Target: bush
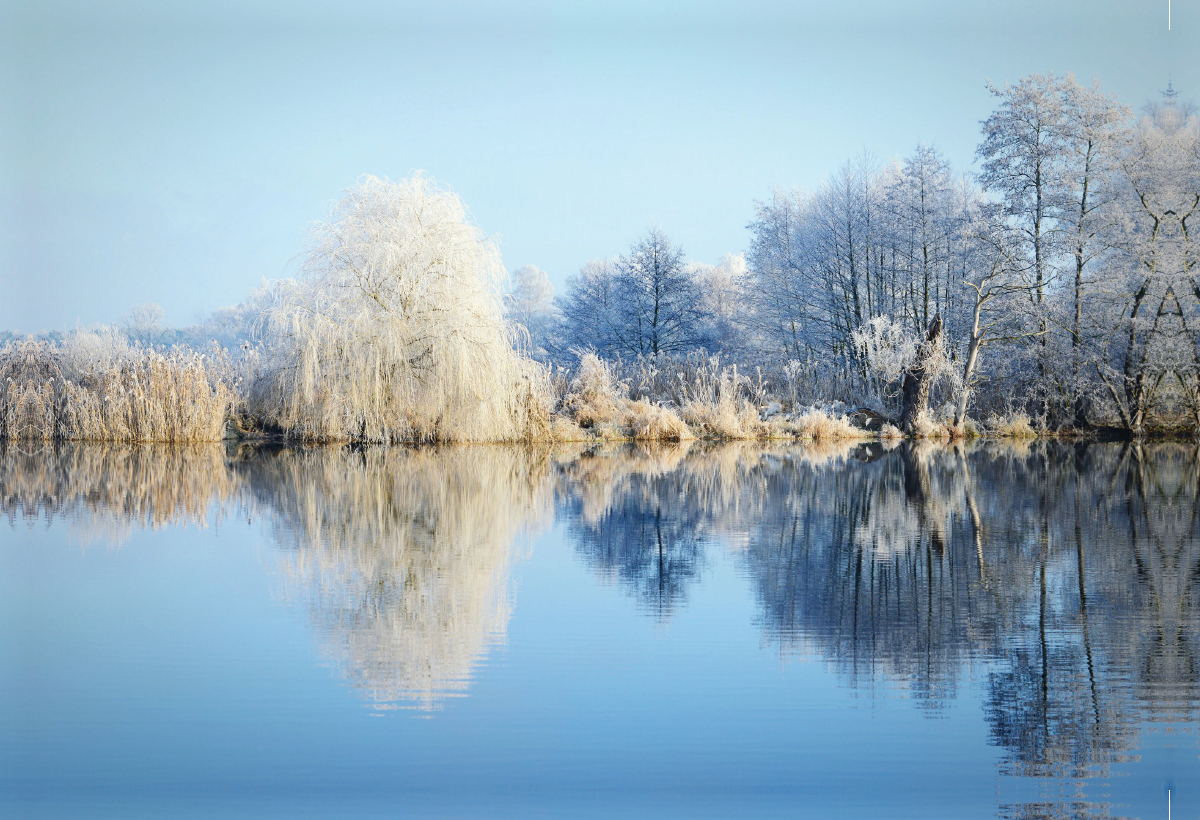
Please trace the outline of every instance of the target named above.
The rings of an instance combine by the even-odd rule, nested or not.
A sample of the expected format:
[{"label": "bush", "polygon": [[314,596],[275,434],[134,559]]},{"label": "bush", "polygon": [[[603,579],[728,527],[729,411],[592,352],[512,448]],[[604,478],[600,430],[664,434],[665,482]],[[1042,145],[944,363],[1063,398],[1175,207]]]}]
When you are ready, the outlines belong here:
[{"label": "bush", "polygon": [[811,410],[796,419],[796,425],[800,435],[810,437],[816,440],[858,439],[871,438],[872,434],[855,426],[844,416],[834,416],[819,410]]},{"label": "bush", "polygon": [[1037,434],[1032,425],[1029,416],[1023,411],[1011,411],[1004,415],[993,415],[989,418],[986,427],[993,436],[1023,439],[1037,438]]},{"label": "bush", "polygon": [[664,441],[682,441],[696,438],[688,426],[673,410],[644,401],[638,401],[629,403],[625,424],[632,432],[632,437],[637,440]]}]

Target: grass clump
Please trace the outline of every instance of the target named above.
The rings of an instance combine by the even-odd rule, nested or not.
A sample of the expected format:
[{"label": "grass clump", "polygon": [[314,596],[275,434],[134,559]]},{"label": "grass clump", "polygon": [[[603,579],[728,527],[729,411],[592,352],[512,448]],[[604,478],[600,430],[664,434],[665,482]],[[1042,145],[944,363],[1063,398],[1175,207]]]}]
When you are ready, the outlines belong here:
[{"label": "grass clump", "polygon": [[696,438],[690,428],[674,410],[644,401],[629,402],[626,412],[625,426],[631,430],[634,440],[657,441],[683,441]]},{"label": "grass clump", "polygon": [[1036,438],[1038,434],[1032,425],[1030,417],[1023,411],[1018,410],[1009,412],[1003,415],[992,415],[987,422],[987,429],[992,436],[1021,439],[1029,439]]},{"label": "grass clump", "polygon": [[626,385],[618,379],[611,364],[602,359],[593,352],[587,351],[579,354],[579,361],[576,374],[570,381],[563,402],[563,409],[585,430],[614,420],[628,402]]},{"label": "grass clump", "polygon": [[799,435],[817,440],[860,439],[872,438],[873,434],[855,426],[844,416],[836,416],[821,410],[813,409],[798,417],[794,422]]},{"label": "grass clump", "polygon": [[629,399],[627,383],[617,376],[612,364],[602,359],[593,352],[581,352],[577,372],[570,382],[562,404],[563,411],[582,431],[586,430],[591,437],[612,441],[626,439],[653,441],[685,441],[695,438],[693,432],[676,411],[669,407],[643,399],[635,400]]}]

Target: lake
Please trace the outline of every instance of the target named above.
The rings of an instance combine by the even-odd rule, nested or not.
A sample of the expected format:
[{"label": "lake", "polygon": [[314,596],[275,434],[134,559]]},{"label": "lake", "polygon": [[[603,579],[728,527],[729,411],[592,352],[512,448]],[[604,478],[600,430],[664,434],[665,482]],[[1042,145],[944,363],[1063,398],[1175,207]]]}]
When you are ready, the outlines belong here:
[{"label": "lake", "polygon": [[0,452],[0,817],[818,818],[1166,817],[1169,788],[1175,817],[1200,814],[1200,502],[1200,453],[1192,444],[1034,443],[663,446],[382,448],[10,446]]}]

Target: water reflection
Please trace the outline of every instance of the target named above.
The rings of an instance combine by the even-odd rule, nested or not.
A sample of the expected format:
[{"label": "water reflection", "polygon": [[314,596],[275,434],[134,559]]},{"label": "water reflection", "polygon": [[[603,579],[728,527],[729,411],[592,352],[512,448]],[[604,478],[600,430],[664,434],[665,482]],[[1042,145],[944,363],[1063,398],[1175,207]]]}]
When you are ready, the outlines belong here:
[{"label": "water reflection", "polygon": [[226,453],[219,445],[170,446],[160,445],[103,445],[22,443],[0,443],[0,513],[13,525],[33,526],[37,521],[67,520],[73,532],[84,544],[100,541],[118,546],[135,530],[187,525],[203,526],[208,522],[211,504],[218,504],[218,518],[236,497],[237,481],[227,466]]},{"label": "water reflection", "polygon": [[[638,479],[634,467],[580,543],[581,552],[592,558],[604,532],[646,521],[652,509],[656,529],[690,533],[693,541],[723,530],[740,549],[758,601],[762,630],[782,653],[816,654],[830,661],[852,687],[869,688],[881,681],[901,682],[924,708],[936,711],[946,704],[969,669],[985,674],[985,713],[992,743],[1002,749],[1005,775],[1075,781],[1108,776],[1113,765],[1134,760],[1141,721],[1194,721],[1197,706],[1198,614],[1196,583],[1200,573],[1197,487],[1200,475],[1196,448],[1177,444],[1040,444],[1016,446],[904,446],[889,452],[869,445],[815,465],[805,451],[743,452],[733,470],[716,454],[686,459],[671,472]],[[1005,805],[1003,814],[1016,817],[1107,816],[1107,807],[1070,794],[1063,798]],[[643,561],[625,559],[619,566],[641,569],[656,545],[643,538],[626,540],[625,551],[640,551]],[[659,591],[646,584],[647,606],[657,609]]]},{"label": "water reflection", "polygon": [[508,581],[513,552],[526,542],[517,536],[548,517],[547,459],[522,450],[495,448],[426,450],[397,449],[282,451],[265,458],[256,454],[235,462],[235,470],[258,507],[269,510],[269,529],[276,546],[286,597],[303,603],[324,650],[346,680],[382,708],[407,703],[429,710],[445,697],[466,692],[476,664],[505,634],[510,613]]},{"label": "water reflection", "polygon": [[[711,447],[694,443],[650,448],[617,446],[543,452],[519,448],[249,450],[75,447],[0,450],[0,509],[14,526],[63,517],[83,536],[119,542],[135,528],[205,522],[236,509],[264,519],[284,597],[300,606],[340,675],[375,705],[435,708],[444,697],[465,694],[482,658],[505,636],[511,611],[510,572],[534,530],[558,518],[579,560],[624,588],[650,617],[665,620],[683,609],[718,549],[734,553],[755,597],[757,626],[773,652],[826,659],[849,687],[869,692],[882,683],[903,685],[922,709],[937,715],[971,678],[982,692],[990,742],[1003,752],[1003,774],[1076,785],[1134,759],[1145,722],[1193,723],[1200,695],[1198,450],[1181,444],[845,445],[824,448],[746,445]],[[1034,795],[1001,807],[1013,817],[1103,816],[1108,810],[1069,786],[1056,796]]]}]

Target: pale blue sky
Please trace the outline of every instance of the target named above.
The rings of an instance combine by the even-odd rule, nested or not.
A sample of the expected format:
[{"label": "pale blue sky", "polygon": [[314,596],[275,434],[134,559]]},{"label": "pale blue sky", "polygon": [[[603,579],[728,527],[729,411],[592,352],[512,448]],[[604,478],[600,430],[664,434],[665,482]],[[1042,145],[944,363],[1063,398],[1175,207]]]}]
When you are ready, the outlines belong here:
[{"label": "pale blue sky", "polygon": [[187,324],[242,297],[262,279],[293,274],[308,225],[363,173],[400,178],[420,169],[459,192],[484,231],[499,238],[508,269],[531,263],[548,270],[556,286],[590,259],[619,253],[650,225],[659,225],[698,261],[746,248],[753,203],[777,186],[810,188],[864,147],[884,161],[931,141],[959,167],[971,164],[980,121],[992,107],[984,80],[1002,83],[1032,72],[1073,72],[1138,107],[1172,80],[1185,97],[1200,97],[1199,16],[1193,4],[1175,3],[1172,32],[1166,30],[1167,2],[852,2],[528,3],[117,2],[100,11],[83,2],[0,3],[6,23],[0,37],[0,328],[33,331],[115,320],[136,303],[158,301],[171,324]]}]

